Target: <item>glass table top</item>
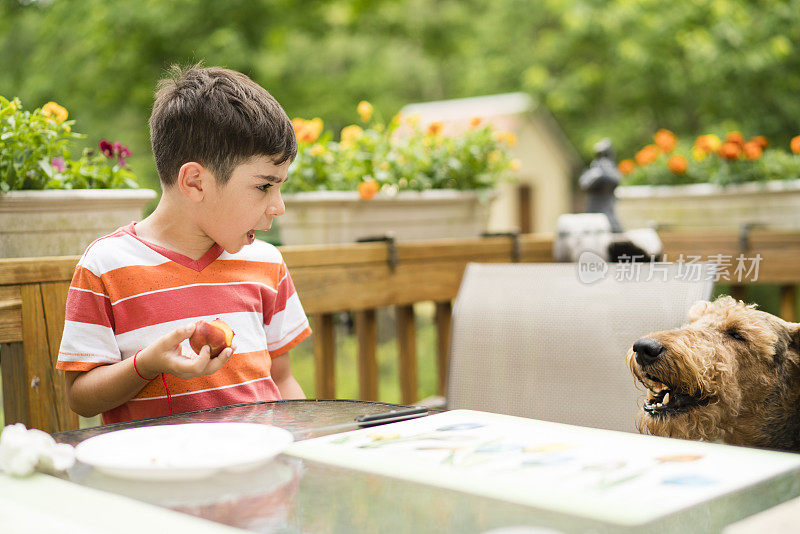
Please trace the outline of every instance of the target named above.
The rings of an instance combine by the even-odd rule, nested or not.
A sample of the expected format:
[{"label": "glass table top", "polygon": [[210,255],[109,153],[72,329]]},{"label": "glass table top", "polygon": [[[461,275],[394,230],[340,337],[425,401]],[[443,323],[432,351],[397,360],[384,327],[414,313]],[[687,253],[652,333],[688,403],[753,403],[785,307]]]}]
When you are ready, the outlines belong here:
[{"label": "glass table top", "polygon": [[[245,473],[218,473],[200,481],[153,482],[119,479],[104,475],[80,463],[69,471],[69,479],[79,484],[122,495],[220,523],[255,532],[295,533],[300,532],[455,532],[478,533],[513,527],[526,527],[531,534],[538,532],[625,532],[622,527],[465,493],[345,468],[280,455],[276,460]],[[377,402],[338,400],[301,400],[246,404],[59,433],[53,436],[59,442],[75,445],[90,437],[111,431],[142,426],[204,422],[245,422],[275,425],[291,432],[297,441],[347,430],[356,416],[383,413],[401,408],[397,405]],[[659,532],[691,531],[695,532],[720,531],[725,525],[800,493],[800,477],[795,474],[773,480],[749,491],[723,497],[705,506],[695,507],[651,525],[639,525],[633,532],[657,528]]]}]

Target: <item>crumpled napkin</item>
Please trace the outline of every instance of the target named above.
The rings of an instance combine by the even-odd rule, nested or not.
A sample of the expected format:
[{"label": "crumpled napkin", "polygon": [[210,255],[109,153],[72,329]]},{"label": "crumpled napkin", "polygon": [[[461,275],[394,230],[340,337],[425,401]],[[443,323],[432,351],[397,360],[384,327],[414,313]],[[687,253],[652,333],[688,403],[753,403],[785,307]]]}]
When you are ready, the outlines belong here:
[{"label": "crumpled napkin", "polygon": [[37,429],[28,429],[21,423],[5,426],[0,436],[0,470],[10,475],[17,476],[26,476],[36,471],[51,473],[58,473],[66,470],[74,465],[75,461],[74,448],[70,445],[56,443],[52,436],[45,432]]}]

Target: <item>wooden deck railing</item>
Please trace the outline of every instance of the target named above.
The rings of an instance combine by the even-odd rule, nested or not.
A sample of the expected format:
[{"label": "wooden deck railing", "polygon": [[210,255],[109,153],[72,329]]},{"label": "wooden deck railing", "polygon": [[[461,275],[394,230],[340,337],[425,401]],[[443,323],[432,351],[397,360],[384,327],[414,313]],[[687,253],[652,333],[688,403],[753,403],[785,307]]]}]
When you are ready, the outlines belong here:
[{"label": "wooden deck railing", "polygon": [[[552,236],[527,234],[515,241],[508,237],[422,242],[398,244],[393,252],[386,243],[281,248],[314,329],[315,375],[317,398],[336,397],[334,314],[346,311],[354,312],[357,343],[360,398],[376,399],[378,381],[376,312],[381,308],[394,308],[400,364],[398,377],[403,404],[416,401],[417,385],[416,331],[413,304],[430,301],[435,303],[437,374],[439,393],[444,393],[447,371],[451,302],[456,295],[465,266],[470,262],[551,262]],[[6,423],[20,422],[52,432],[77,427],[78,419],[66,406],[62,373],[53,369],[63,327],[66,292],[78,257],[58,258],[0,259],[0,365],[3,381],[3,402]],[[732,293],[741,296],[744,287],[751,283],[776,283],[781,285],[781,315],[788,320],[796,319],[796,288],[800,278],[800,232],[781,232],[755,229],[743,239],[737,232],[702,233],[660,232],[667,260],[715,259],[760,258],[757,271],[738,279],[719,281],[732,284]]]}]

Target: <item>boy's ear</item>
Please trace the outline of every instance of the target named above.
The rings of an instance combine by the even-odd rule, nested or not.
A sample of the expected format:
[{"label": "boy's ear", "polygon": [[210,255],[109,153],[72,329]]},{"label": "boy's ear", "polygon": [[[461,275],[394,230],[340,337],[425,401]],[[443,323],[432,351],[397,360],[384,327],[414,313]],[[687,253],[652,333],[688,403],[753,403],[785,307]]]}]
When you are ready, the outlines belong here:
[{"label": "boy's ear", "polygon": [[187,162],[180,167],[178,174],[176,183],[183,194],[191,200],[196,201],[200,201],[204,199],[213,177],[200,163],[194,162]]}]

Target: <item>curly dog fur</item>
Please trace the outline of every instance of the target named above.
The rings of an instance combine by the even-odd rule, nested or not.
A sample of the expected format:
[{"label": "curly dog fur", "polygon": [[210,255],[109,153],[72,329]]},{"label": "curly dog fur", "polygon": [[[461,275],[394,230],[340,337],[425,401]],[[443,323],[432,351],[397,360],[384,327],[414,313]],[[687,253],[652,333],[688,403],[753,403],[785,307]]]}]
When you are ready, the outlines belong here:
[{"label": "curly dog fur", "polygon": [[648,395],[636,420],[640,432],[664,436],[712,441],[774,449],[800,451],[800,324],[788,322],[728,296],[722,296],[713,302],[699,301],[690,310],[689,323],[677,329],[655,332],[637,341],[627,355],[628,364],[636,380],[646,388]]}]

